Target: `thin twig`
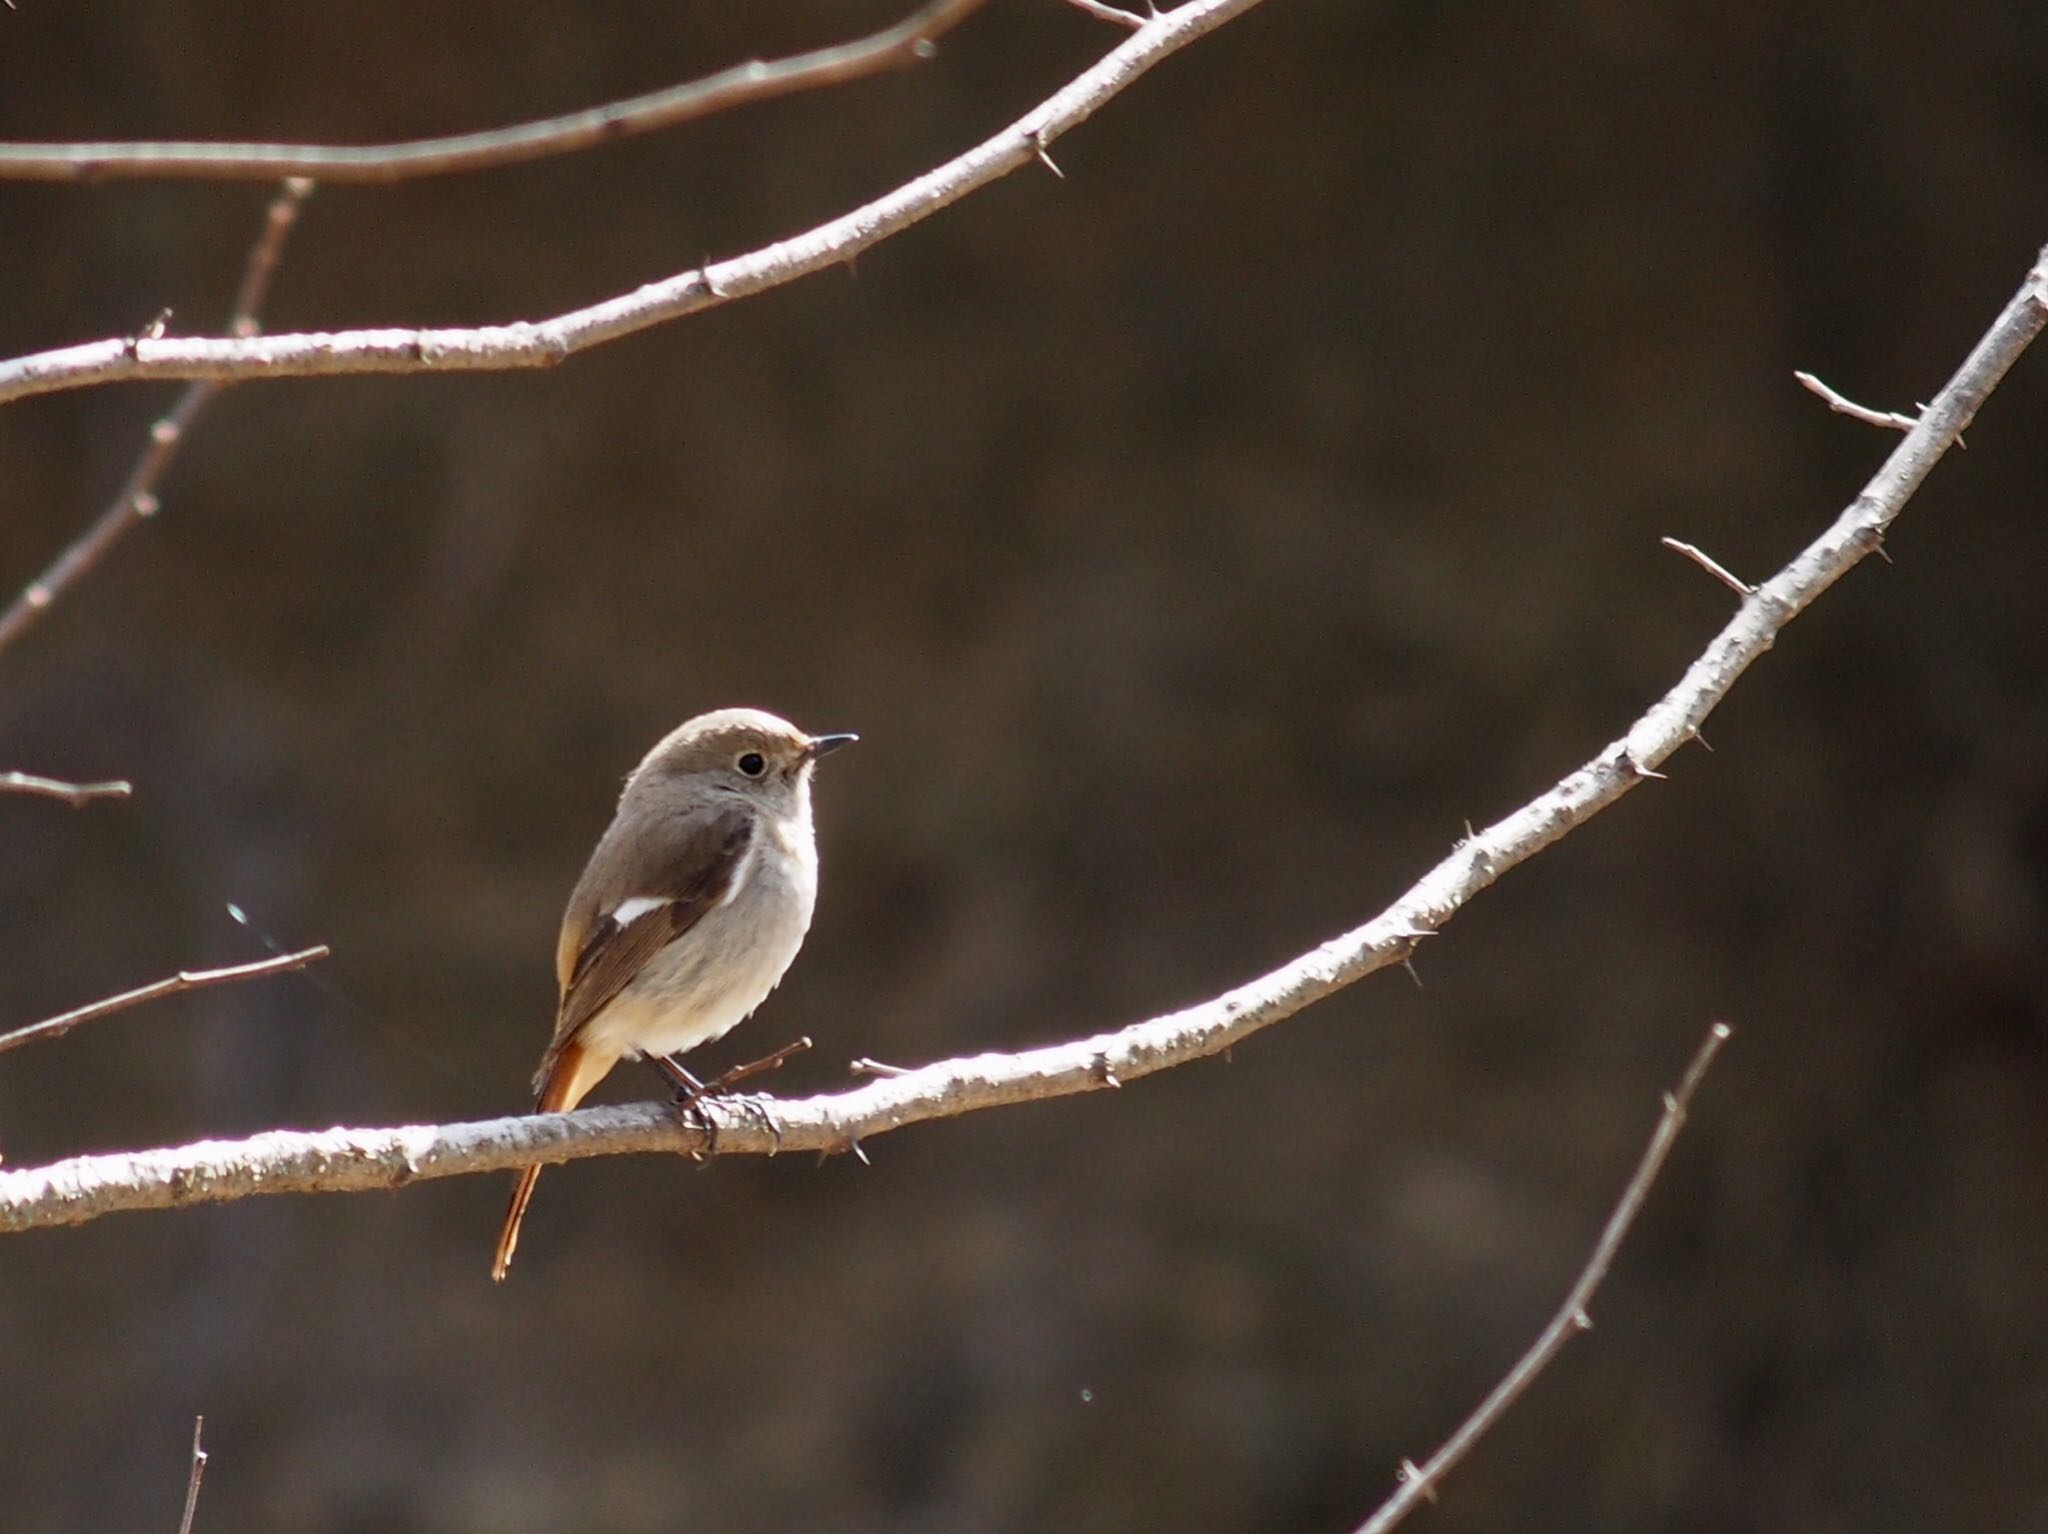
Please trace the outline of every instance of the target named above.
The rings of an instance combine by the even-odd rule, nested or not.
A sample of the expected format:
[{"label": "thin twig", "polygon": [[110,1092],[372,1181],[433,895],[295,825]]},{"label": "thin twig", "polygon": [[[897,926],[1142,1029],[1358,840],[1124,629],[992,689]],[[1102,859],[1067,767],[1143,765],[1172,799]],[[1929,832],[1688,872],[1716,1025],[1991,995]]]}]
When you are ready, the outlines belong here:
[{"label": "thin twig", "polygon": [[1069,4],[1095,18],[1131,29],[1140,28],[1144,23],[1144,18],[1133,13],[1105,3],[1101,0],[1068,0]]},{"label": "thin twig", "polygon": [[122,779],[88,783],[74,783],[16,771],[0,772],[0,791],[35,795],[62,800],[76,809],[96,800],[126,798],[132,793],[132,784]]},{"label": "thin twig", "polygon": [[1102,60],[1011,125],[948,163],[816,228],[724,262],[697,265],[626,293],[543,320],[467,328],[356,330],[247,339],[168,337],[158,340],[123,337],[66,347],[0,363],[0,402],[67,389],[148,378],[236,378],[506,370],[555,366],[582,350],[840,265],[1037,158],[1042,150],[1177,50],[1254,7],[1261,0],[1190,0],[1148,21]]},{"label": "thin twig", "polygon": [[1755,588],[1737,577],[1696,546],[1665,535],[1660,540],[1662,545],[1679,553],[1699,566],[1741,597],[1746,598],[1754,594]]},{"label": "thin twig", "polygon": [[1532,1345],[1475,1410],[1423,1466],[1404,1462],[1400,1487],[1356,1532],[1360,1534],[1388,1534],[1421,1500],[1434,1498],[1434,1489],[1519,1398],[1571,1339],[1592,1327],[1590,1304],[1644,1203],[1684,1125],[1692,1097],[1730,1031],[1726,1023],[1713,1023],[1676,1089],[1665,1096],[1662,1115],[1634,1173],[1609,1218],[1587,1262],[1557,1313]]},{"label": "thin twig", "polygon": [[[0,651],[19,639],[68,588],[99,564],[127,533],[160,510],[156,487],[188,433],[226,380],[206,379],[189,384],[171,411],[152,425],[144,450],[111,504],[0,616]],[[245,342],[257,336],[260,310],[285,242],[314,183],[296,178],[287,181],[268,207],[263,224],[249,254],[229,322],[229,333]]]},{"label": "thin twig", "polygon": [[306,200],[314,193],[317,183],[307,177],[288,176],[266,210],[265,223],[249,255],[231,314],[229,329],[231,334],[244,340],[260,333],[259,317],[285,243]]},{"label": "thin twig", "polygon": [[983,0],[933,0],[909,18],[869,37],[772,61],[748,61],[702,79],[560,116],[490,130],[377,146],[341,146],[215,142],[0,143],[0,179],[81,180],[115,178],[260,179],[299,175],[332,182],[385,182],[518,163],[597,146],[801,90],[830,86],[930,58],[935,40],[967,17]]},{"label": "thin twig", "polygon": [[1830,409],[1871,425],[1903,432],[1911,431],[1917,423],[1915,418],[1900,413],[1879,411],[1852,401],[1810,372],[1795,371],[1794,376],[1804,387],[1828,403]]},{"label": "thin twig", "polygon": [[81,1024],[168,996],[302,969],[330,955],[327,945],[317,945],[307,949],[259,961],[207,970],[183,971],[164,979],[81,1007],[49,1019],[0,1034],[0,1054],[32,1042],[58,1037]]},{"label": "thin twig", "polygon": [[709,1125],[687,1123],[661,1105],[615,1107],[460,1124],[262,1134],[249,1139],[101,1156],[0,1173],[0,1232],[78,1223],[118,1211],[224,1201],[262,1194],[357,1191],[599,1155],[704,1151],[714,1134],[720,1154],[838,1150],[913,1123],[1006,1105],[1103,1090],[1216,1053],[1403,958],[1482,890],[1641,786],[1648,773],[1693,740],[1706,718],[1791,621],[1878,547],[1887,528],[2024,350],[2048,323],[2048,251],[1867,486],[1822,534],[1747,598],[1672,689],[1599,754],[1515,811],[1465,839],[1380,915],[1264,975],[1207,1001],[1107,1033],[1038,1049],[947,1060],[837,1093],[803,1098],[700,1103]]},{"label": "thin twig", "polygon": [[192,1534],[201,1485],[208,1456],[202,1445],[204,1418],[202,1414],[195,1419],[187,1490],[178,1534]]}]

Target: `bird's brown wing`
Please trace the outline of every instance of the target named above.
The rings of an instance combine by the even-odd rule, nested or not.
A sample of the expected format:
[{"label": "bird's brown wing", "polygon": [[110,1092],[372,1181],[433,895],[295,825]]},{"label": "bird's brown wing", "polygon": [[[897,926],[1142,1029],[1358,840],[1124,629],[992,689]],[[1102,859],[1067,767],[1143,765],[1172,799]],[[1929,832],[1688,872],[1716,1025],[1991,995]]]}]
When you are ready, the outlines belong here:
[{"label": "bird's brown wing", "polygon": [[[637,862],[631,856],[611,864],[619,890],[578,888],[564,922],[564,947],[574,944],[575,955],[564,984],[553,1038],[536,1075],[536,1083],[545,1083],[559,1054],[580,1028],[618,995],[660,950],[690,929],[728,895],[748,853],[754,833],[754,818],[742,808],[736,807],[694,814],[678,836],[675,825],[664,826],[659,843],[665,850]],[[650,898],[661,902],[621,925],[611,913],[630,901]]]}]

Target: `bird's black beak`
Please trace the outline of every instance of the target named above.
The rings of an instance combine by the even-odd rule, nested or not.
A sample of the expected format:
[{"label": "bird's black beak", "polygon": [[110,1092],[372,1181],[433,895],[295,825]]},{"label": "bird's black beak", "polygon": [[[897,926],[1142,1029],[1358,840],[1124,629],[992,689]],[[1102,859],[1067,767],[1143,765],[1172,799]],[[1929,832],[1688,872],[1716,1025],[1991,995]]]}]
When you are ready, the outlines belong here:
[{"label": "bird's black beak", "polygon": [[859,736],[853,733],[841,733],[814,736],[804,749],[804,758],[808,761],[814,761],[858,740]]}]

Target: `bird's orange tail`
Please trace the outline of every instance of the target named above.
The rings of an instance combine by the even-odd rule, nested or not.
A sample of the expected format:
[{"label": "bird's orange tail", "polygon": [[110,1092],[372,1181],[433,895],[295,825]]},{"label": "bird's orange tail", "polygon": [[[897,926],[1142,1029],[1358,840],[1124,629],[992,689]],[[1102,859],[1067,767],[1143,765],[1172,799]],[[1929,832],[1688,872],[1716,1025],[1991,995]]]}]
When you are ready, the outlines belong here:
[{"label": "bird's orange tail", "polygon": [[[536,1113],[560,1112],[573,1109],[616,1062],[616,1056],[601,1055],[571,1040],[556,1053],[537,1097]],[[538,1163],[521,1171],[497,1242],[492,1271],[493,1281],[501,1281],[506,1277],[518,1240],[520,1228],[542,1168]]]}]

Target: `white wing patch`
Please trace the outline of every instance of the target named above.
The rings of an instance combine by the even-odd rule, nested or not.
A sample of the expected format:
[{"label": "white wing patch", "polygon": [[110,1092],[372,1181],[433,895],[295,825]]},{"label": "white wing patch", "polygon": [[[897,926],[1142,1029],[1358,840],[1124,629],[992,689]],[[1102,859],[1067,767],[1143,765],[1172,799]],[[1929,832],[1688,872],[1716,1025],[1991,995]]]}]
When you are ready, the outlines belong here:
[{"label": "white wing patch", "polygon": [[[607,915],[621,930],[648,913],[673,903],[671,897],[649,896],[635,896],[624,900]],[[755,867],[758,854],[758,842],[752,838],[718,903],[722,906],[731,904],[745,887]]]},{"label": "white wing patch", "polygon": [[721,906],[731,905],[746,886],[756,866],[759,857],[760,835],[750,837],[738,867],[734,870],[727,889],[717,903]]},{"label": "white wing patch", "polygon": [[608,915],[622,929],[647,913],[672,902],[665,897],[639,896],[626,899]]}]

